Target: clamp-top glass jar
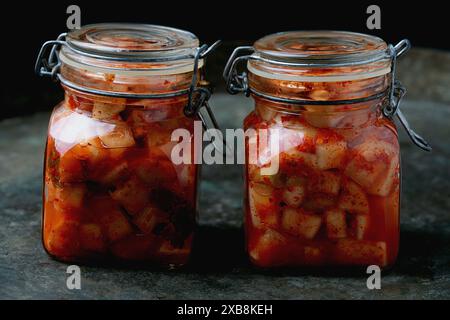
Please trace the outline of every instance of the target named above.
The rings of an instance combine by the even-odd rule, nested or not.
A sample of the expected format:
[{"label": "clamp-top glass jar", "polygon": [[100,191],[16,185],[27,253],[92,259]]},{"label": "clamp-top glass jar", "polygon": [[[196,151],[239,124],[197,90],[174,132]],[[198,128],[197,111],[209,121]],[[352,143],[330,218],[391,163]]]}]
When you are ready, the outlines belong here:
[{"label": "clamp-top glass jar", "polygon": [[114,24],[98,24],[85,26],[46,43],[41,50],[36,67],[38,74],[52,76],[60,81],[65,91],[65,99],[54,110],[50,121],[45,159],[43,222],[43,244],[48,254],[60,260],[89,262],[113,258],[126,261],[147,261],[165,266],[182,265],[186,263],[190,254],[194,228],[196,223],[198,165],[191,163],[175,165],[171,160],[171,150],[177,142],[171,141],[172,130],[182,128],[193,134],[196,112],[206,102],[208,89],[196,87],[205,54],[212,49],[205,46],[199,47],[199,40],[191,33],[176,29],[152,25]]},{"label": "clamp-top glass jar", "polygon": [[[246,171],[245,224],[248,253],[253,264],[264,267],[317,265],[377,265],[384,267],[394,264],[398,251],[399,239],[400,162],[397,132],[392,117],[397,115],[416,144],[427,150],[430,146],[409,128],[397,105],[405,90],[395,79],[395,63],[398,56],[409,48],[409,42],[405,39],[394,48],[377,37],[347,32],[311,31],[273,34],[256,41],[253,47],[237,47],[224,71],[229,93],[245,92],[255,99],[255,110],[248,115],[244,123],[245,130],[254,129],[255,134],[246,140]],[[235,71],[241,61],[247,61],[248,74]],[[238,56],[247,50],[250,54]]]}]

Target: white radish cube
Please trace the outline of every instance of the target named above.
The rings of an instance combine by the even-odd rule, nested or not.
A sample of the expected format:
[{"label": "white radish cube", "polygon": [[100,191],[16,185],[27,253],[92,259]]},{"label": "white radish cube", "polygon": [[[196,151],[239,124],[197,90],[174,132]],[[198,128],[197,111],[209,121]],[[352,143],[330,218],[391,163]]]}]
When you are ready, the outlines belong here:
[{"label": "white radish cube", "polygon": [[368,188],[368,193],[384,197],[390,194],[391,190],[393,189],[393,185],[397,182],[398,183],[400,178],[399,169],[399,159],[397,156],[393,156],[390,160],[388,166],[384,172],[384,174],[379,177],[375,183]]},{"label": "white radish cube", "polygon": [[101,212],[101,222],[103,225],[107,236],[110,241],[116,241],[120,239],[124,238],[129,235],[133,232],[133,230],[128,220],[119,209],[114,209],[107,212]]},{"label": "white radish cube", "polygon": [[380,159],[386,157],[390,158],[396,154],[397,154],[396,148],[391,144],[385,141],[372,138],[367,140],[359,145],[355,147],[355,150],[359,152],[363,158],[364,158],[368,161],[375,161]]},{"label": "white radish cube", "polygon": [[314,139],[317,133],[317,129],[305,123],[301,117],[293,116],[295,117],[289,116],[281,116],[277,119],[279,124],[280,123],[284,126],[283,132],[286,132],[286,136],[291,136],[296,133],[298,137],[302,137],[302,140],[307,139]]},{"label": "white radish cube", "polygon": [[69,151],[59,158],[59,162],[55,164],[57,164],[59,178],[60,182],[67,183],[73,183],[85,181],[86,169],[83,165],[82,160],[78,159],[77,155]]},{"label": "white radish cube", "polygon": [[257,112],[260,117],[265,121],[270,121],[277,115],[277,111],[267,106],[260,106],[257,108]]},{"label": "white radish cube", "polygon": [[147,135],[147,144],[150,149],[156,147],[167,144],[171,142],[171,133],[170,131],[160,130],[151,130]]},{"label": "white radish cube", "polygon": [[315,141],[317,134],[317,129],[306,125],[303,123],[297,122],[290,120],[283,120],[282,125],[283,123],[284,128],[280,130],[279,135],[280,150],[285,152],[289,150],[293,149],[304,152],[314,152]]},{"label": "white radish cube", "polygon": [[372,112],[368,107],[367,109],[357,110],[355,110],[351,112],[342,112],[343,116],[341,120],[339,122],[337,126],[340,128],[352,128],[352,131],[368,122],[372,113]]},{"label": "white radish cube", "polygon": [[193,164],[182,164],[184,165],[180,165],[177,169],[178,178],[179,182],[182,187],[194,187],[196,182],[197,174],[196,166]]},{"label": "white radish cube", "polygon": [[349,180],[344,183],[344,185],[341,194],[338,201],[338,207],[343,210],[356,214],[369,214],[369,204],[368,199],[364,191],[359,185]]},{"label": "white radish cube", "polygon": [[348,239],[341,239],[336,244],[334,250],[334,259],[336,263],[347,265],[377,265],[382,267],[387,265],[387,250],[385,242],[368,241]]},{"label": "white radish cube", "polygon": [[279,222],[279,214],[276,209],[275,198],[273,193],[274,189],[270,186],[258,183],[250,182],[248,191],[249,193],[249,207],[252,223],[256,228],[271,227],[273,228],[278,226]]},{"label": "white radish cube", "polygon": [[328,89],[324,87],[323,89],[314,89],[310,91],[309,96],[311,100],[322,101],[326,101],[331,99],[334,94],[332,91],[328,90],[325,89]]},{"label": "white radish cube", "polygon": [[279,188],[283,187],[285,183],[286,177],[284,174],[279,171],[275,174],[265,175],[262,174],[260,166],[248,164],[248,171],[249,179],[253,182],[257,182],[261,183],[268,184],[275,188]]},{"label": "white radish cube", "polygon": [[292,148],[280,154],[280,156],[283,160],[288,162],[299,166],[304,165],[313,168],[318,168],[317,162],[317,158],[316,154],[299,151],[295,148]]},{"label": "white radish cube", "polygon": [[334,113],[312,112],[307,111],[309,112],[305,112],[304,117],[307,122],[311,125],[318,128],[334,128],[343,120],[344,116],[340,113]]},{"label": "white radish cube", "polygon": [[113,184],[115,182],[127,177],[129,172],[128,169],[128,164],[125,162],[121,162],[115,166],[110,170],[103,175],[102,175],[100,179],[98,179],[100,183],[107,185]]},{"label": "white radish cube", "polygon": [[256,245],[249,253],[249,254],[255,261],[262,262],[262,261],[267,262],[271,261],[270,254],[273,254],[278,248],[280,249],[288,243],[286,237],[279,233],[271,229],[267,229],[263,235],[259,239]]},{"label": "white radish cube", "polygon": [[298,236],[308,239],[313,239],[318,232],[320,228],[322,221],[321,216],[313,214],[305,213],[304,211],[292,208],[287,208],[283,211],[282,218],[282,222],[281,222],[283,229],[287,232],[292,234]]},{"label": "white radish cube", "polygon": [[178,178],[176,168],[174,164],[170,161],[161,158],[157,159],[151,157],[147,159],[141,159],[135,162],[135,171],[138,177],[149,186],[153,186],[166,185],[170,183],[176,182]]},{"label": "white radish cube", "polygon": [[374,185],[378,178],[382,176],[386,169],[385,164],[380,162],[366,162],[363,158],[355,157],[350,161],[345,170],[344,174],[349,177],[360,185],[366,190],[370,189],[372,185]]},{"label": "white radish cube", "polygon": [[247,164],[247,171],[249,180],[253,182],[261,182],[262,180],[260,172],[260,168],[257,165],[253,164]]},{"label": "white radish cube", "polygon": [[343,137],[343,138],[347,143],[347,147],[350,143],[351,145],[355,139],[359,137],[361,137],[361,133],[363,128],[356,128],[352,126],[348,127],[339,127],[334,129],[339,135]]},{"label": "white radish cube", "polygon": [[282,198],[283,200],[288,206],[295,207],[295,208],[300,206],[304,198],[305,194],[305,188],[301,185],[296,185],[292,186],[287,186],[284,190],[282,194]]},{"label": "white radish cube", "polygon": [[355,156],[349,163],[345,170],[345,174],[364,188],[368,193],[376,195],[385,196],[389,193],[392,188],[394,182],[398,176],[398,150],[391,144],[381,140],[373,139],[369,139],[354,148]]},{"label": "white radish cube", "polygon": [[133,219],[133,223],[144,233],[151,233],[157,224],[163,222],[167,219],[167,215],[158,209],[152,206],[148,206],[142,211],[136,215]]},{"label": "white radish cube", "polygon": [[123,123],[116,122],[118,123],[108,132],[101,135],[99,137],[104,147],[109,148],[123,148],[130,147],[135,145],[135,143],[132,132],[128,126]]},{"label": "white radish cube", "polygon": [[359,240],[360,240],[364,239],[369,227],[369,216],[367,215],[359,214],[354,217],[353,225],[355,238]]},{"label": "white radish cube", "polygon": [[245,153],[246,159],[246,163],[253,166],[253,164],[256,168],[258,164],[259,165],[258,157],[259,152],[258,143],[258,138],[256,134],[253,134],[246,139],[246,155]]},{"label": "white radish cube", "polygon": [[106,119],[110,119],[116,116],[125,109],[125,104],[112,104],[95,101],[93,105],[92,114],[92,118],[102,120]]},{"label": "white radish cube", "polygon": [[96,224],[91,223],[89,224],[84,224],[80,226],[80,241],[82,248],[91,251],[103,252],[106,248],[103,234],[100,226]]},{"label": "white radish cube", "polygon": [[306,183],[304,178],[299,176],[290,176],[286,181],[286,185],[283,191],[282,196],[283,201],[287,204],[292,207],[299,207],[303,201],[305,194],[305,189]]},{"label": "white radish cube", "polygon": [[285,183],[286,177],[285,175],[278,171],[278,173],[276,174],[266,175],[262,175],[262,180],[266,183],[268,183],[275,188],[279,188],[283,187]]},{"label": "white radish cube", "polygon": [[345,141],[342,140],[340,141],[321,143],[316,145],[317,165],[319,169],[323,170],[335,168],[340,168],[342,164],[347,148],[347,145]]},{"label": "white radish cube", "polygon": [[325,222],[327,231],[327,235],[329,239],[336,239],[343,238],[347,237],[347,232],[346,215],[345,211],[338,209],[331,209],[326,211],[325,216]]},{"label": "white radish cube", "polygon": [[274,198],[273,194],[274,190],[270,185],[259,183],[254,183],[252,181],[249,185],[249,194],[253,199],[255,203],[256,206],[269,207],[272,205],[272,202]]},{"label": "white radish cube", "polygon": [[313,176],[308,180],[308,191],[315,193],[324,193],[333,195],[337,195],[339,193],[341,182],[341,175],[336,172],[328,171],[319,171]]},{"label": "white radish cube", "polygon": [[77,145],[73,147],[70,151],[77,159],[86,160],[89,164],[94,165],[101,161],[105,159],[106,153],[104,148],[103,148],[99,139],[95,138],[90,140],[81,142]]},{"label": "white radish cube", "polygon": [[83,205],[84,198],[87,190],[85,185],[80,183],[81,184],[65,184],[60,188],[56,187],[56,195],[55,208],[63,211],[67,209],[80,209]]},{"label": "white radish cube", "polygon": [[52,225],[50,231],[46,237],[45,244],[46,242],[46,247],[50,253],[55,254],[67,256],[74,255],[79,255],[80,244],[79,237],[79,223],[74,221],[66,220],[61,220],[56,223]]},{"label": "white radish cube", "polygon": [[309,211],[318,212],[322,212],[327,209],[334,207],[337,201],[337,197],[331,195],[319,193],[315,193],[317,194],[309,194],[306,198],[302,204],[303,208]]},{"label": "white radish cube", "polygon": [[111,197],[122,205],[126,209],[129,214],[134,215],[143,210],[148,202],[149,192],[148,188],[137,178],[132,178],[124,183],[116,187],[116,189],[111,193]]}]

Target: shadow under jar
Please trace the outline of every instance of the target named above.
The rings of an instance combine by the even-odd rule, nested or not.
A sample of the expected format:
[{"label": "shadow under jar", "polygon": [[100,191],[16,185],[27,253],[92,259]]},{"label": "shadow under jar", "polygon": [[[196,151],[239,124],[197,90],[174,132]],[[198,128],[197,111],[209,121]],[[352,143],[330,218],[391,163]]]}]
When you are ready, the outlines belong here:
[{"label": "shadow under jar", "polygon": [[[392,47],[376,37],[346,32],[313,31],[309,32],[287,32],[267,36],[255,42],[254,46],[238,49],[230,60],[225,73],[229,72],[228,90],[233,94],[244,90],[254,98],[256,109],[245,118],[244,127],[248,135],[246,143],[245,192],[245,226],[247,251],[252,262],[259,267],[292,266],[322,266],[331,265],[358,266],[377,265],[385,268],[395,262],[399,247],[400,167],[399,146],[396,127],[391,118],[384,115],[383,109],[390,105],[389,97],[393,74]],[[237,62],[229,69],[239,50],[248,50],[252,53],[235,60],[247,61],[248,75],[236,73]]]},{"label": "shadow under jar", "polygon": [[[45,158],[43,222],[43,243],[48,254],[57,259],[67,261],[98,262],[115,260],[141,262],[168,267],[184,265],[188,261],[196,221],[198,164],[174,164],[171,159],[172,148],[178,143],[170,140],[174,129],[186,129],[192,137],[195,117],[187,117],[184,112],[188,99],[188,91],[193,78],[194,56],[198,48],[198,40],[192,33],[170,28],[150,25],[100,24],[87,26],[69,33],[57,52],[60,64],[58,77],[65,91],[65,100],[55,108],[50,120]],[[200,58],[198,67],[204,64]]]}]

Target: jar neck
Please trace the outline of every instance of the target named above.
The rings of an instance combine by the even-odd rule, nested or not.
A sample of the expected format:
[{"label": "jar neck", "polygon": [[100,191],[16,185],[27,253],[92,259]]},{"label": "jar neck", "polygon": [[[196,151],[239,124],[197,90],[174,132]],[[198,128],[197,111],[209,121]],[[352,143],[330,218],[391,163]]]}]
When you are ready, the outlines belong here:
[{"label": "jar neck", "polygon": [[146,114],[150,117],[161,121],[176,118],[180,118],[185,117],[184,112],[184,108],[188,100],[187,94],[168,98],[140,99],[119,98],[99,95],[90,94],[74,90],[64,86],[65,94],[65,107],[75,112],[91,117],[95,106],[98,105],[109,108],[118,108],[126,110],[125,112],[136,111],[140,111]]},{"label": "jar neck", "polygon": [[382,108],[386,100],[385,97],[376,99],[369,101],[351,104],[341,105],[303,105],[280,103],[256,96],[254,96],[255,104],[255,112],[263,121],[279,123],[284,125],[288,119],[306,119],[310,125],[320,128],[326,128],[330,127],[337,128],[351,128],[373,124],[378,118],[382,117]]},{"label": "jar neck", "polygon": [[250,72],[248,77],[251,90],[276,99],[282,99],[308,101],[330,101],[349,100],[362,99],[379,95],[387,91],[390,84],[390,79],[391,75],[387,74],[380,76],[367,79],[362,79],[347,81],[314,81],[312,76],[310,81],[301,81],[285,80],[263,77]]},{"label": "jar neck", "polygon": [[[130,74],[124,73],[108,73],[103,71],[77,68],[66,64],[62,64],[60,69],[62,80],[67,86],[71,86],[87,92],[92,91],[99,91],[114,94],[116,93],[128,95],[175,95],[187,92],[192,82],[193,72],[188,72],[177,74],[140,75],[139,73]],[[202,72],[199,71],[198,79],[202,79]]]}]

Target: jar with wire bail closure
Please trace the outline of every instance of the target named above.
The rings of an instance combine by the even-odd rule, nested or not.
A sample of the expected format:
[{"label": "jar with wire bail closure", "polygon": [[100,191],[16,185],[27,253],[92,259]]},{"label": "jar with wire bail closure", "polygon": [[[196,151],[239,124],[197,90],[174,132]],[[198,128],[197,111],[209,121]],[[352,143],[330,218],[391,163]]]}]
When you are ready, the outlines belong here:
[{"label": "jar with wire bail closure", "polygon": [[183,128],[193,139],[194,121],[200,118],[205,124],[208,116],[214,118],[207,103],[210,93],[202,74],[205,57],[217,44],[200,46],[196,36],[183,30],[153,25],[113,23],[89,25],[59,36],[57,40],[45,42],[39,54],[35,71],[42,76],[49,76],[60,82],[65,92],[65,99],[54,110],[51,116],[45,157],[42,236],[44,247],[49,254],[56,259],[73,262],[101,262],[105,261],[134,262],[171,267],[185,265],[189,259],[197,216],[197,191],[199,166],[195,164],[193,146],[187,161],[176,165],[171,159],[172,150],[178,142],[171,139],[172,131]]},{"label": "jar with wire bail closure", "polygon": [[[427,151],[432,150],[426,141],[410,128],[398,106],[405,90],[395,78],[396,59],[410,48],[409,42],[405,39],[395,46],[389,45],[377,37],[349,32],[327,31],[297,31],[273,34],[256,41],[252,47],[239,47],[232,53],[224,72],[228,91],[232,94],[243,92],[255,99],[255,110],[245,118],[244,128],[255,133],[246,140],[245,195],[245,223],[247,251],[252,262],[259,267],[292,266],[328,266],[332,265],[355,266],[377,265],[383,268],[392,265],[396,260],[399,244],[399,220],[401,181],[400,153],[397,132],[393,117],[397,116],[415,144]],[[248,71],[237,71],[245,61]]]}]

